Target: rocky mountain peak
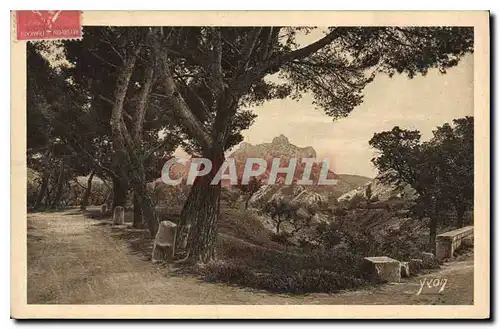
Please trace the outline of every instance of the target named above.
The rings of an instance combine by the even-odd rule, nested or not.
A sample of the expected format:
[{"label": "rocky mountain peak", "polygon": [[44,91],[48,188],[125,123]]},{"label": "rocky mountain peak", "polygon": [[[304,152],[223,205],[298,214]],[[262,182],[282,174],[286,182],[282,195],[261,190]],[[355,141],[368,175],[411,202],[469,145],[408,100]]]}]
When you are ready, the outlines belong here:
[{"label": "rocky mountain peak", "polygon": [[255,157],[262,158],[273,157],[292,158],[290,157],[299,158],[316,158],[316,152],[313,147],[309,146],[303,147],[299,147],[291,143],[285,135],[281,134],[273,139],[271,143],[251,144],[243,141],[239,146],[230,156],[235,158],[242,157]]},{"label": "rocky mountain peak", "polygon": [[285,136],[282,134],[280,134],[280,135],[276,137],[272,140],[272,144],[276,144],[283,145],[290,144],[289,139]]}]

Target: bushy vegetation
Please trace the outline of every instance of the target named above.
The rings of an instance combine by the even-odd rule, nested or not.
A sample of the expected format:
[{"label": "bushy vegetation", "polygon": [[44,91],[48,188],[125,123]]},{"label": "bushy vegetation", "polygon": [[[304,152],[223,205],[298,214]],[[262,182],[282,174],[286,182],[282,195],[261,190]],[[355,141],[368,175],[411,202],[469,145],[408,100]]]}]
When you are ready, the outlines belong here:
[{"label": "bushy vegetation", "polygon": [[456,227],[462,227],[465,223],[465,214],[473,209],[474,191],[474,117],[469,116],[453,120],[452,124],[446,123],[433,131],[433,137],[428,141],[421,141],[421,131],[402,129],[396,125],[392,130],[374,134],[373,138],[368,143],[378,151],[378,155],[371,162],[379,169],[381,182],[395,184],[400,187],[410,185],[417,193],[416,204],[413,210],[415,217],[422,218],[426,217],[431,218],[429,222],[429,242],[434,244],[438,226],[448,212],[452,211],[456,213]]},{"label": "bushy vegetation", "polygon": [[231,239],[220,239],[217,250],[220,261],[210,263],[199,269],[204,279],[209,282],[215,282],[230,283],[273,292],[288,293],[335,292],[340,290],[356,288],[366,284],[359,269],[362,259],[352,253],[345,251],[334,251],[322,252],[318,250],[312,253],[305,253],[298,249],[287,251],[262,247]]},{"label": "bushy vegetation", "polygon": [[428,245],[419,233],[414,231],[411,223],[405,222],[397,228],[389,229],[382,231],[373,232],[373,230],[342,226],[336,221],[329,224],[325,224],[317,226],[317,232],[316,239],[318,244],[328,249],[339,246],[363,257],[378,255],[379,256],[386,256],[403,261],[406,261],[412,258],[419,258],[422,251],[428,250]]},{"label": "bushy vegetation", "polygon": [[288,274],[264,273],[255,273],[250,268],[222,262],[214,262],[206,265],[204,270],[205,278],[208,282],[215,282],[234,283],[258,289],[262,289],[273,292],[282,293],[302,293],[325,292],[337,292],[343,289],[350,289],[358,287],[363,284],[363,280],[358,278],[344,276],[336,272],[330,271],[323,269],[301,269],[296,272]]},{"label": "bushy vegetation", "polygon": [[[335,292],[341,290],[357,288],[373,283],[364,279],[361,265],[364,257],[373,256],[386,256],[403,261],[408,261],[413,258],[424,259],[422,269],[432,269],[440,266],[435,259],[429,260],[422,258],[422,252],[430,250],[424,235],[419,232],[421,228],[410,220],[402,223],[399,227],[376,232],[353,225],[344,225],[343,220],[349,216],[349,211],[343,208],[338,208],[334,212],[334,220],[328,224],[324,223],[317,226],[315,234],[307,238],[298,239],[294,243],[290,232],[269,233],[256,218],[248,216],[250,212],[241,211],[237,213],[233,210],[225,214],[222,226],[225,234],[219,238],[217,249],[218,261],[210,263],[200,268],[200,273],[205,281],[227,283],[274,292],[288,293]],[[254,233],[260,237],[258,243],[249,240]],[[244,220],[245,214],[252,219]]]},{"label": "bushy vegetation", "polygon": [[[86,177],[77,177],[74,179],[67,182],[61,187],[61,191],[56,204],[54,199],[56,195],[55,191],[56,187],[51,184],[48,184],[46,193],[40,201],[39,210],[43,208],[75,207],[81,205],[86,191]],[[38,173],[32,170],[29,170],[27,182],[27,207],[30,208],[34,207],[39,196],[42,182],[42,180]],[[111,195],[111,189],[100,181],[94,180],[91,187],[91,192],[88,197],[88,205],[100,205],[106,202]]]}]

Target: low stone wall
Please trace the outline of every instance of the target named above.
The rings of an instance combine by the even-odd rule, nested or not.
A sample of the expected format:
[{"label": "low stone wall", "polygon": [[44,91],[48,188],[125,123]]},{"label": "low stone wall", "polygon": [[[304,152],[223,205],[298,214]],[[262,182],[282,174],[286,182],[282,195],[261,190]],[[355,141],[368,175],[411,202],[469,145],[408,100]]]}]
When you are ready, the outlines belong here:
[{"label": "low stone wall", "polygon": [[456,249],[460,247],[460,246],[464,240],[469,239],[473,237],[473,226],[469,226],[451,231],[441,234],[436,237],[436,259],[441,260],[452,257]]}]

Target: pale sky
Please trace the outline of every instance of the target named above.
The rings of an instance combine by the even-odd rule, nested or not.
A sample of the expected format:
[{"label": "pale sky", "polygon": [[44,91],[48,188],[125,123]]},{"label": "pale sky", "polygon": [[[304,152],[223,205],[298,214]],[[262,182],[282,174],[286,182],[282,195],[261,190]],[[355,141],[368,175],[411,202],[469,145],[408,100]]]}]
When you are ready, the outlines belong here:
[{"label": "pale sky", "polygon": [[392,129],[396,125],[404,128],[420,130],[424,139],[430,138],[435,127],[459,117],[473,114],[473,55],[466,55],[458,65],[443,75],[436,70],[429,71],[425,77],[419,76],[412,79],[396,74],[392,79],[385,75],[380,75],[364,89],[364,102],[352,111],[348,117],[334,121],[321,110],[313,108],[311,95],[306,95],[299,102],[289,99],[271,101],[252,109],[258,116],[254,124],[243,133],[246,142],[254,144],[271,142],[274,137],[283,134],[289,138],[290,142],[300,147],[311,146],[316,150],[319,159],[328,158],[331,170],[339,174],[354,174],[375,177],[377,173],[370,160],[374,155],[374,150],[369,147],[368,142],[374,133]]}]

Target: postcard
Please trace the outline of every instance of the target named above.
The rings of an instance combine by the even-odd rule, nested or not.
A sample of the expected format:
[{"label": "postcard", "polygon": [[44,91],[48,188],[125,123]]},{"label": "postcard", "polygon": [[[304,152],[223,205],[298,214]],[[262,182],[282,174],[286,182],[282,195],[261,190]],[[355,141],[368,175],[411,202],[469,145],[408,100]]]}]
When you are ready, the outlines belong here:
[{"label": "postcard", "polygon": [[18,319],[45,318],[214,319],[390,319],[413,318],[486,319],[490,317],[490,75],[489,12],[455,11],[266,12],[84,11],[12,11],[11,38],[12,195],[11,240],[11,317]]}]

